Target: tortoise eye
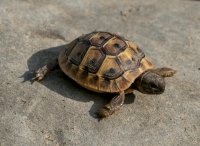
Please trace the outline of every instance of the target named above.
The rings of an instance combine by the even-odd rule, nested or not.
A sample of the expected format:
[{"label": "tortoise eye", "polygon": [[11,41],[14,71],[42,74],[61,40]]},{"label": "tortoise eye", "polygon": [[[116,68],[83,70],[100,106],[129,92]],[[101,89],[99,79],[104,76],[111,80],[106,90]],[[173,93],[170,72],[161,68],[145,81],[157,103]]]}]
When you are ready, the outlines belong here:
[{"label": "tortoise eye", "polygon": [[157,85],[156,84],[151,82],[150,85],[151,88],[157,88]]}]

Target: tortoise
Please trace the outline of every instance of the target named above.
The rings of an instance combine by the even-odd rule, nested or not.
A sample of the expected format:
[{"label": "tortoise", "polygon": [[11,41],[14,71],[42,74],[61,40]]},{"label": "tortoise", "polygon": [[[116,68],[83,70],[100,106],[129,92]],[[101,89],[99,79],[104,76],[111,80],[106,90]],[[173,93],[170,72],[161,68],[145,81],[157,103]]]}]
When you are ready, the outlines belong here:
[{"label": "tortoise", "polygon": [[66,46],[60,53],[58,58],[42,67],[38,68],[35,72],[37,76],[33,79],[41,80],[50,72],[56,69],[60,68],[66,75],[72,79],[77,83],[87,89],[100,93],[114,93],[110,95],[114,96],[111,101],[100,109],[97,113],[103,118],[113,114],[117,110],[124,104],[125,94],[131,93],[135,90],[145,94],[160,94],[164,92],[165,88],[165,84],[164,77],[168,77],[172,76],[177,72],[173,69],[165,67],[159,68],[154,69],[152,61],[146,56],[140,48],[133,43],[122,37],[116,34],[108,32],[102,31],[95,31],[88,34],[83,35],[74,40]]}]

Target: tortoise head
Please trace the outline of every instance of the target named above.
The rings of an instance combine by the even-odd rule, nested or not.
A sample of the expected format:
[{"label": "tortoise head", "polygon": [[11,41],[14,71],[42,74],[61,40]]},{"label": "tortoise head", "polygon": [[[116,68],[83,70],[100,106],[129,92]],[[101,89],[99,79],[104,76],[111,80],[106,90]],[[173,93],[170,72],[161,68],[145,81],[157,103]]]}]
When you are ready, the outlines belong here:
[{"label": "tortoise head", "polygon": [[165,88],[165,82],[163,77],[159,75],[158,75],[155,73],[148,71],[145,72],[138,77],[132,85],[132,89],[133,88],[141,92],[141,93],[150,94],[160,94],[164,92]]}]

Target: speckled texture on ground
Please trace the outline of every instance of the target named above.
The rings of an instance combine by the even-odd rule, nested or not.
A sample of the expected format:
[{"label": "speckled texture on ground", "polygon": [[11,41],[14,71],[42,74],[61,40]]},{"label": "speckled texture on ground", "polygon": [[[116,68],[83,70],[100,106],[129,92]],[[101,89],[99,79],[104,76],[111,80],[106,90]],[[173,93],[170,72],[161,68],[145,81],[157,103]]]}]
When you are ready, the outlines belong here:
[{"label": "speckled texture on ground", "polygon": [[[0,84],[0,146],[45,146],[43,145],[53,146],[57,145],[62,146],[82,145],[87,146],[92,145],[96,146],[113,145],[139,146],[166,145],[197,146],[200,142],[200,64],[199,62],[200,48],[200,2],[187,0],[124,0],[126,1],[104,0],[99,2],[92,0],[79,0],[75,1],[65,0],[45,0],[41,1],[35,0],[20,0],[16,1],[8,0],[0,0]],[[126,96],[126,100],[124,105],[120,111],[110,117],[99,121],[95,117],[95,112],[109,100],[104,95],[91,92],[79,86],[67,77],[59,70],[52,73],[40,82],[35,82],[32,84],[27,80],[32,76],[29,71],[33,71],[40,66],[52,58],[56,57],[63,46],[82,34],[88,33],[94,30],[103,30],[117,33],[136,43],[154,62],[156,67],[169,66],[179,71],[174,77],[166,79],[167,84],[166,91],[161,95],[145,95],[137,92],[133,95]]]}]

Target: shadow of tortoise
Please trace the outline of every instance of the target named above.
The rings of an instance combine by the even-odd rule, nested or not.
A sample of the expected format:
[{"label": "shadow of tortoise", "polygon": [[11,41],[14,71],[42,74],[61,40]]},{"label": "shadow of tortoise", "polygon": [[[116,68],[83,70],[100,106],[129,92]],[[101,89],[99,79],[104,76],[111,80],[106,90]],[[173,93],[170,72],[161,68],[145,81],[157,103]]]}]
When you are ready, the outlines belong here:
[{"label": "shadow of tortoise", "polygon": [[[100,93],[96,93],[92,91],[86,89],[79,85],[74,81],[68,77],[63,73],[61,69],[59,69],[48,74],[40,83],[45,86],[49,89],[67,98],[82,102],[88,102],[93,101],[94,103],[90,110],[89,109],[89,114],[94,118],[95,118],[99,119],[99,115],[98,117],[97,112],[103,105],[107,104],[112,98],[114,96],[110,94]],[[28,81],[30,81],[32,85],[34,82],[34,80],[30,80],[35,77],[35,73],[34,73],[37,68],[43,66],[49,62],[57,58],[61,50],[64,49],[65,45],[61,45],[63,46],[59,46],[46,49],[39,51],[34,54],[28,59],[27,64],[29,69],[30,70],[26,72],[20,77],[24,78],[24,81],[21,83]],[[126,97],[124,104],[129,104],[134,102],[135,96],[134,94],[127,94]]]}]

